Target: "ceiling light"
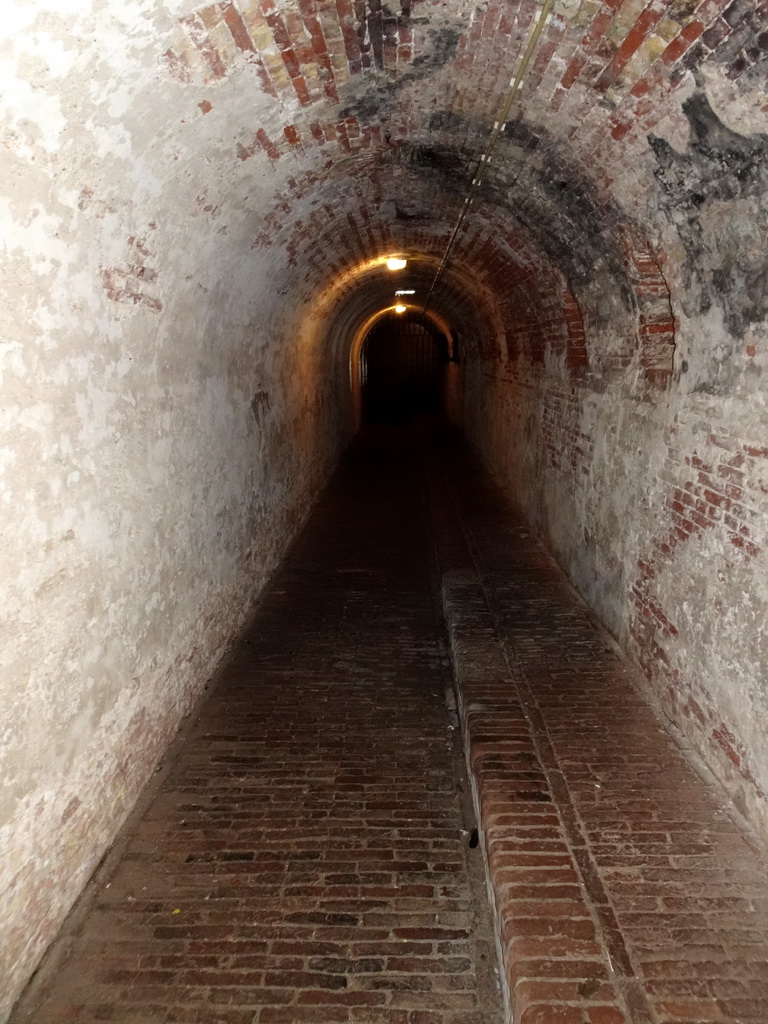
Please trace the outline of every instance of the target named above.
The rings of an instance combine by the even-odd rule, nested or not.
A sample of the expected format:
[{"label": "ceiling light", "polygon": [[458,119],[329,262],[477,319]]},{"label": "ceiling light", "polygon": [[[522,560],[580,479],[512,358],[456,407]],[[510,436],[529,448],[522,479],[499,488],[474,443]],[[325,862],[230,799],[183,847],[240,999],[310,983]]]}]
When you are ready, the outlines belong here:
[{"label": "ceiling light", "polygon": [[415,294],[415,289],[402,289],[400,290],[396,290],[395,293],[396,296],[411,295]]},{"label": "ceiling light", "polygon": [[394,306],[394,312],[398,314],[401,314],[405,312],[407,307],[404,305],[399,304]]},{"label": "ceiling light", "polygon": [[407,259],[397,257],[393,257],[386,260],[386,267],[391,271],[402,270],[407,264]]}]

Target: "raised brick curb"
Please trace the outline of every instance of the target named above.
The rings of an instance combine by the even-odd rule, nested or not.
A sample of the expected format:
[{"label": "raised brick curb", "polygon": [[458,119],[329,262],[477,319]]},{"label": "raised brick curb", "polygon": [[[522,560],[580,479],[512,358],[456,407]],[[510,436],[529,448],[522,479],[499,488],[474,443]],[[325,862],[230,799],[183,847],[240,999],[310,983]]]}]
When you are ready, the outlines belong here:
[{"label": "raised brick curb", "polygon": [[550,556],[538,545],[479,464],[465,451],[452,451],[449,459],[435,458],[429,477],[430,500],[463,737],[494,911],[508,1018],[518,1024],[763,1024],[768,1020],[768,870],[765,851],[730,809],[724,794],[667,730],[643,695],[641,678],[605,639],[570,589]]},{"label": "raised brick curb", "polygon": [[493,901],[509,1018],[521,1024],[624,1024],[626,1020],[605,946],[598,938],[594,911],[581,880],[577,863],[558,812],[480,583],[465,572],[448,572],[443,579],[444,610],[449,631],[457,685],[458,706]]}]

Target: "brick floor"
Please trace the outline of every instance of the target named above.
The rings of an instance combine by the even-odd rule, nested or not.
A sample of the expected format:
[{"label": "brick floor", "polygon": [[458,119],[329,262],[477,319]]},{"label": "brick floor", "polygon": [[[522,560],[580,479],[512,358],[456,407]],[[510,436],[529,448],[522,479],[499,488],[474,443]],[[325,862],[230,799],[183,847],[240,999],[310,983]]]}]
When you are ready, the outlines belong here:
[{"label": "brick floor", "polygon": [[175,757],[157,796],[134,827],[115,870],[93,897],[88,914],[76,914],[42,976],[19,1005],[13,1022],[268,1024],[355,1022],[378,1024],[490,1024],[501,1019],[492,973],[496,958],[487,908],[474,897],[467,861],[474,858],[481,876],[480,851],[470,851],[461,815],[445,694],[447,663],[429,554],[421,478],[408,441],[381,446],[375,441],[353,450],[271,588],[247,637]]},{"label": "brick floor", "polygon": [[507,506],[487,475],[466,451],[453,451],[432,470],[430,486],[464,735],[472,770],[503,953],[508,998],[518,1024],[765,1024],[768,1020],[768,867],[764,849],[731,817],[722,791],[699,774],[641,695],[640,681],[574,598],[551,558],[531,540],[527,527]]},{"label": "brick floor", "polygon": [[768,875],[764,853],[728,814],[721,792],[697,773],[639,693],[638,680],[574,599],[556,567],[505,503],[476,460],[462,448],[379,431],[354,448],[265,599],[258,618],[175,757],[154,801],[131,831],[85,910],[75,914],[51,959],[13,1017],[13,1024],[198,1022],[202,1024],[295,1024],[336,1021],[381,1024],[492,1024],[500,1018],[492,987],[493,939],[478,892],[479,851],[469,850],[459,799],[462,782],[445,708],[445,657],[434,602],[425,511],[429,517],[439,568],[461,719],[489,871],[508,1012],[518,1024],[766,1024],[768,1020]]}]

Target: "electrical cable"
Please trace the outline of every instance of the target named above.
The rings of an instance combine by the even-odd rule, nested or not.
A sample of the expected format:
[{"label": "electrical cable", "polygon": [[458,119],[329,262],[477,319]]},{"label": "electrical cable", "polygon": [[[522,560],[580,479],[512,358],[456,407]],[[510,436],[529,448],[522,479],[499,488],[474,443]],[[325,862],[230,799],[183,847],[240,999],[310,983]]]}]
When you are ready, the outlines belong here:
[{"label": "electrical cable", "polygon": [[475,174],[471,182],[456,223],[450,236],[447,246],[422,306],[422,315],[426,314],[430,299],[447,265],[451,253],[472,201],[474,191],[480,186],[482,169],[490,163],[492,153],[505,126],[507,118],[520,88],[532,56],[547,20],[554,6],[555,0],[545,0],[506,98],[483,153],[477,162]]}]

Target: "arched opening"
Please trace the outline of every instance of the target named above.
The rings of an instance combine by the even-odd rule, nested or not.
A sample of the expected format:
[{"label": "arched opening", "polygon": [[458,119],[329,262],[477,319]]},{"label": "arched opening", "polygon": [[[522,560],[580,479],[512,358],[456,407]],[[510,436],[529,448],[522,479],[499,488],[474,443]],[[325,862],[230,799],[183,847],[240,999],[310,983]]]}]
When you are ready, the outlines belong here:
[{"label": "arched opening", "polygon": [[[0,881],[6,925],[0,943],[0,1022],[188,714],[196,706],[364,419],[411,421],[362,432],[384,452],[387,433],[407,452],[409,436],[440,435],[420,412],[436,409],[461,430],[526,523],[517,532],[549,548],[573,586],[641,673],[642,684],[760,833],[768,838],[768,584],[768,406],[768,294],[764,239],[768,223],[768,7],[743,0],[483,3],[400,4],[173,0],[69,5],[51,0],[9,0],[0,80],[7,95],[0,152],[4,259],[1,495],[8,522],[3,538],[0,788]],[[337,1018],[402,1016],[405,988],[366,987],[368,973],[350,969]],[[336,1012],[298,992],[262,1018],[293,1023]],[[580,791],[614,792],[592,774],[595,732],[566,725],[556,736],[586,740]],[[632,728],[636,697],[621,675],[607,739]],[[571,673],[533,665],[532,675],[555,704]],[[438,979],[419,977],[413,994],[438,1017]],[[564,653],[590,667],[606,652],[565,638]],[[477,575],[513,572],[491,545]],[[573,1013],[530,1009],[521,994],[516,1016],[543,1020]],[[665,883],[626,896],[660,906]],[[516,738],[517,712],[488,726]],[[172,1007],[164,1016],[210,1017],[209,1010]],[[336,575],[353,580],[361,564],[350,555]],[[586,1006],[581,1018],[618,1019],[611,1010]],[[300,653],[335,651],[310,635]],[[341,616],[337,637],[366,636]],[[296,601],[289,627],[313,623]],[[225,860],[209,845],[211,883]],[[477,547],[450,566],[460,574],[481,550]],[[720,1017],[743,1017],[723,996]],[[523,581],[531,619],[544,622]],[[621,749],[609,765],[639,764]],[[224,1003],[219,1015],[240,1021],[240,1010]],[[708,1020],[714,1005],[682,1012]],[[367,638],[349,658],[370,656]],[[447,505],[457,536],[466,526]],[[372,459],[359,459],[378,488]],[[540,982],[517,973],[521,990]]]},{"label": "arched opening", "polygon": [[393,312],[378,321],[370,330],[363,343],[360,354],[360,376],[362,391],[364,422],[406,420],[419,413],[435,414],[441,410],[442,371],[448,360],[448,345],[446,339],[419,315],[400,315]]}]

